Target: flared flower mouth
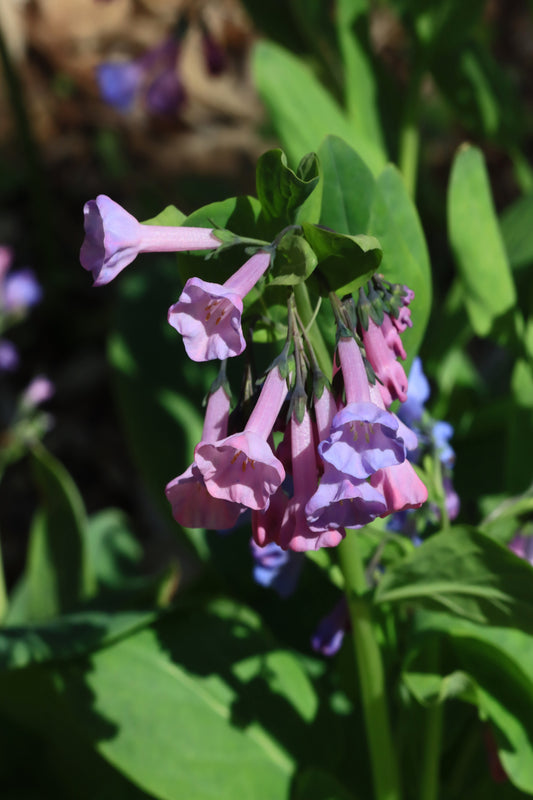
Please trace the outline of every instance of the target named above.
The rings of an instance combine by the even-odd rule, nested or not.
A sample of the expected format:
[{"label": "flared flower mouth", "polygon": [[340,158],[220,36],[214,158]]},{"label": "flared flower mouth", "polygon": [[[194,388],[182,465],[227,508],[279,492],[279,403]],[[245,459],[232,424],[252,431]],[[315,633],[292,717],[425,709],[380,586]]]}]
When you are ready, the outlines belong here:
[{"label": "flared flower mouth", "polygon": [[334,417],[331,428],[330,436],[319,445],[319,452],[322,458],[340,472],[358,480],[363,480],[380,468],[400,463],[405,460],[405,444],[398,436],[399,421],[389,412],[383,410],[371,402],[349,403]]},{"label": "flared flower mouth", "polygon": [[135,218],[107,196],[101,194],[97,199],[88,201],[84,207],[84,220],[85,238],[80,251],[80,261],[83,267],[92,273],[95,287],[107,284],[138,256],[140,243],[140,225]]},{"label": "flared flower mouth", "polygon": [[360,528],[386,512],[386,502],[381,493],[366,481],[351,481],[331,467],[327,467],[324,475],[317,490],[307,504],[305,509],[309,526],[312,530],[319,531],[325,528]]},{"label": "flared flower mouth", "polygon": [[239,355],[246,348],[241,326],[241,318],[243,307],[242,298],[235,292],[219,284],[207,282],[197,278],[188,280],[178,301],[169,309],[168,318],[169,324],[182,335],[187,354],[193,361],[203,361],[215,359],[223,359]]},{"label": "flared flower mouth", "polygon": [[263,510],[268,507],[271,495],[280,487],[285,477],[285,471],[280,461],[274,456],[268,443],[252,430],[232,435],[214,444],[200,442],[195,451],[195,462],[203,476],[207,490],[212,496],[240,504],[254,510]]},{"label": "flared flower mouth", "polygon": [[195,464],[192,464],[180,475],[167,484],[165,491],[166,496],[171,505],[174,519],[182,525],[191,528],[202,528],[218,530],[231,529],[236,523],[243,508],[237,504],[212,497],[207,490],[201,473]]}]

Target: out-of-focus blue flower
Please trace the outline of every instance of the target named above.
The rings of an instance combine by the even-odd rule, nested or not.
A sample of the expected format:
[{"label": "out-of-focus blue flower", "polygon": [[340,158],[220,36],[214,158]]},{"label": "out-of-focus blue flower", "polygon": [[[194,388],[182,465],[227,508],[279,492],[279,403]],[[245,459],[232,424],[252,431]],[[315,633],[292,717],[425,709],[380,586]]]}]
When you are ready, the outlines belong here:
[{"label": "out-of-focus blue flower", "polygon": [[250,544],[252,555],[254,560],[253,575],[255,581],[262,586],[272,588],[284,599],[291,595],[295,590],[304,561],[304,554],[288,550],[284,550],[272,541],[263,547],[258,546],[252,538]]},{"label": "out-of-focus blue flower", "polygon": [[16,369],[19,363],[19,357],[18,352],[14,344],[8,340],[2,339],[4,340],[0,340],[0,371],[12,371]]},{"label": "out-of-focus blue flower", "polygon": [[28,268],[11,271],[5,276],[1,294],[1,304],[6,312],[18,312],[23,311],[35,305],[41,301],[42,297],[42,289],[33,270]]},{"label": "out-of-focus blue flower", "polygon": [[433,443],[438,453],[440,461],[447,466],[451,468],[455,460],[455,453],[449,442],[455,432],[453,428],[447,421],[435,421],[432,426],[431,432]]},{"label": "out-of-focus blue flower", "polygon": [[120,111],[126,112],[131,108],[142,83],[144,72],[142,65],[137,61],[130,61],[126,62],[108,62],[100,64],[96,69],[96,76],[101,96],[103,100]]},{"label": "out-of-focus blue flower", "polygon": [[430,388],[429,383],[423,371],[421,358],[417,357],[413,361],[409,375],[408,382],[407,400],[401,405],[398,414],[404,423],[410,427],[417,423],[421,420],[425,409],[424,407],[430,395]]},{"label": "out-of-focus blue flower", "polygon": [[106,62],[99,65],[96,70],[96,77],[102,98],[121,112],[127,112],[133,107],[136,101],[144,102],[147,109],[155,113],[164,114],[174,113],[180,110],[186,98],[184,87],[177,71],[177,64],[179,53],[179,41],[174,37],[170,37],[136,59],[123,62]]},{"label": "out-of-focus blue flower", "polygon": [[311,645],[314,651],[323,655],[330,657],[336,654],[339,650],[342,644],[346,631],[350,629],[350,624],[348,608],[346,599],[344,595],[331,612],[320,621],[314,633],[311,638]]}]

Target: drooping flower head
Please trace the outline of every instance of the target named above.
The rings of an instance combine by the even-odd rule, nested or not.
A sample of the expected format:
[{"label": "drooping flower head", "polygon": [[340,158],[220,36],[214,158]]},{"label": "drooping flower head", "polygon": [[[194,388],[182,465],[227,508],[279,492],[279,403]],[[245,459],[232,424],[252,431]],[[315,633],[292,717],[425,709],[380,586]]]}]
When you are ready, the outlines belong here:
[{"label": "drooping flower head", "polygon": [[220,246],[220,241],[213,236],[211,229],[201,228],[162,226],[145,225],[140,223],[121,206],[105,195],[100,195],[94,200],[88,201],[84,207],[84,220],[85,236],[80,253],[80,260],[83,267],[92,273],[95,286],[101,286],[111,281],[142,252],[177,252],[181,251],[215,249]]},{"label": "drooping flower head", "polygon": [[[202,474],[194,462],[181,474],[167,484],[165,491],[168,500],[171,504],[173,517],[184,527],[224,530],[234,526],[242,510],[242,506],[231,501],[214,497],[207,491]],[[227,430],[230,399],[223,384],[209,395],[202,436],[205,442],[215,442],[227,435]]]},{"label": "drooping flower head", "polygon": [[169,308],[168,321],[182,336],[187,354],[193,361],[204,361],[214,359],[224,359],[242,354],[246,345],[241,326],[241,317],[243,309],[243,300],[267,269],[270,263],[270,253],[259,252],[254,255],[222,285],[193,278],[188,280],[178,301]]},{"label": "drooping flower head", "polygon": [[203,476],[207,490],[214,497],[234,502],[255,510],[263,510],[268,507],[271,495],[279,489],[285,477],[285,471],[282,464],[274,455],[267,441],[287,393],[286,379],[281,374],[279,368],[276,366],[269,371],[259,398],[244,430],[214,443],[200,442],[195,451],[195,461]]},{"label": "drooping flower head", "polygon": [[399,421],[390,413],[381,409],[370,401],[370,392],[366,372],[360,351],[354,339],[350,338],[340,338],[338,348],[346,394],[346,406],[337,413],[333,420],[329,437],[320,443],[319,450],[321,458],[347,477],[363,480],[380,468],[400,463],[405,459],[405,445],[398,435]]}]

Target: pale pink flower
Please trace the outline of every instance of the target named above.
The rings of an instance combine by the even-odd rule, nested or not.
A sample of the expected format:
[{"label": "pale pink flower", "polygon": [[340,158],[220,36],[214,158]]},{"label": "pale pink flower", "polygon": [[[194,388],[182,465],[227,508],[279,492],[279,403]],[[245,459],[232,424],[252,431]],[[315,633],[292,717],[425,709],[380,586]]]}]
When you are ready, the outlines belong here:
[{"label": "pale pink flower", "polygon": [[[213,497],[207,490],[202,474],[194,462],[180,475],[168,483],[165,490],[167,498],[171,504],[173,517],[183,526],[193,528],[202,528],[222,530],[233,527],[243,509],[239,504],[223,499]],[[202,436],[203,441],[215,442],[227,434],[227,429],[230,400],[223,386],[221,386],[210,395],[208,400]]]},{"label": "pale pink flower", "polygon": [[274,455],[267,441],[287,393],[286,381],[276,365],[268,374],[255,407],[244,430],[215,443],[201,441],[195,449],[195,460],[203,476],[207,490],[214,497],[238,503],[254,510],[263,510],[268,508],[271,496],[279,489],[285,477],[285,471],[281,462]]},{"label": "pale pink flower", "polygon": [[380,383],[380,390],[385,406],[390,406],[394,400],[398,399],[403,403],[407,398],[407,392],[408,382],[402,365],[397,361],[395,353],[386,342],[383,329],[369,318],[368,331],[362,330],[363,341],[368,359]]},{"label": "pale pink flower", "polygon": [[387,507],[386,512],[380,515],[385,516],[395,512],[413,508],[419,508],[428,498],[427,488],[418,476],[410,462],[406,460],[402,463],[392,466],[383,468],[374,473],[370,478],[370,484],[381,492],[385,499]]},{"label": "pale pink flower", "polygon": [[160,226],[142,224],[112,199],[104,195],[100,195],[94,200],[88,201],[84,207],[84,218],[85,238],[80,251],[80,260],[83,267],[92,273],[95,287],[109,283],[142,252],[174,252],[213,249],[220,247],[220,241],[212,234],[212,230],[207,228]]},{"label": "pale pink flower", "polygon": [[261,252],[254,255],[222,285],[205,281],[195,277],[188,280],[178,301],[169,308],[168,321],[182,336],[187,354],[194,362],[232,357],[241,354],[246,346],[241,327],[241,317],[243,309],[243,300],[269,266],[270,254]]}]

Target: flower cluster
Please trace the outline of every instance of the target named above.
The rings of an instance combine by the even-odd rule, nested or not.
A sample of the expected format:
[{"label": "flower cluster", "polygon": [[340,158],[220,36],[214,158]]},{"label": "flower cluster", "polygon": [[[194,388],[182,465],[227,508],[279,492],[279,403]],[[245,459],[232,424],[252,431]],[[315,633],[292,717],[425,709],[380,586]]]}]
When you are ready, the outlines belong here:
[{"label": "flower cluster", "polygon": [[[299,552],[337,546],[349,529],[360,528],[377,517],[422,505],[428,494],[406,455],[417,447],[417,436],[389,408],[394,401],[407,399],[407,379],[398,358],[406,358],[400,336],[411,323],[409,305],[414,295],[407,287],[392,285],[376,274],[360,291],[357,299],[328,294],[338,333],[334,369],[327,377],[319,365],[310,332],[300,317],[293,290],[287,289],[287,337],[284,347],[264,374],[238,399],[238,413],[230,414],[231,395],[225,373],[225,361],[247,351],[242,319],[248,293],[266,276],[273,261],[276,243],[253,246],[245,263],[222,285],[191,276],[168,313],[168,322],[181,334],[187,354],[197,363],[218,358],[222,363],[220,374],[209,394],[202,437],[195,450],[193,463],[165,487],[176,520],[185,527],[231,528],[244,510],[251,510],[253,539],[260,549],[274,543],[282,549]],[[215,250],[223,246],[213,229],[143,225],[106,196],[101,196],[85,205],[85,239],[81,251],[81,264],[93,274],[95,286],[109,282],[142,251]]]},{"label": "flower cluster", "polygon": [[[177,114],[182,110],[187,101],[187,94],[180,72],[179,65],[182,49],[182,44],[189,24],[181,19],[172,35],[148,50],[137,58],[125,61],[110,61],[101,63],[96,70],[96,78],[101,96],[110,105],[122,112],[129,112],[137,106],[143,107],[152,114],[166,115]],[[226,58],[224,50],[205,25],[201,22],[201,40],[204,59],[207,71],[212,75],[219,75],[226,67]]]}]

